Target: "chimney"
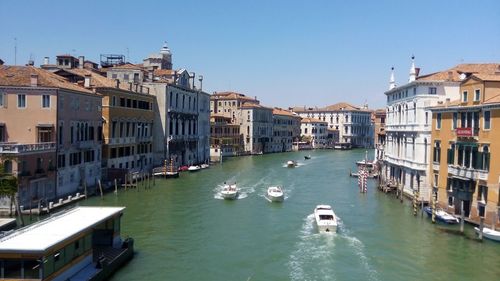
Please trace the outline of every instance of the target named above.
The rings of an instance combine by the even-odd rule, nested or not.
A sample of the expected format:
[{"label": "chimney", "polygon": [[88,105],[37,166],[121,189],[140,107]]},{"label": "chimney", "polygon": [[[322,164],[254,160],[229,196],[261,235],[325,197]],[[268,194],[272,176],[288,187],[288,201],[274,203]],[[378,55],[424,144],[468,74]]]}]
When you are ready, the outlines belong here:
[{"label": "chimney", "polygon": [[47,65],[49,64],[49,57],[44,57],[44,63],[42,64]]},{"label": "chimney", "polygon": [[84,77],[84,87],[86,88],[90,88],[91,82],[91,75],[87,74]]},{"label": "chimney", "polygon": [[28,62],[27,66],[34,66],[34,60],[31,60],[31,58]]},{"label": "chimney", "polygon": [[30,83],[31,87],[37,87],[38,85],[38,75],[34,73],[32,75],[31,73],[30,79]]},{"label": "chimney", "polygon": [[84,65],[84,56],[80,56],[78,57],[79,63],[79,68],[82,69],[83,69]]},{"label": "chimney", "polygon": [[453,79],[453,72],[452,71],[448,71],[448,81],[452,81]]},{"label": "chimney", "polygon": [[120,80],[119,79],[115,79],[116,84],[116,88],[119,88],[120,84]]}]

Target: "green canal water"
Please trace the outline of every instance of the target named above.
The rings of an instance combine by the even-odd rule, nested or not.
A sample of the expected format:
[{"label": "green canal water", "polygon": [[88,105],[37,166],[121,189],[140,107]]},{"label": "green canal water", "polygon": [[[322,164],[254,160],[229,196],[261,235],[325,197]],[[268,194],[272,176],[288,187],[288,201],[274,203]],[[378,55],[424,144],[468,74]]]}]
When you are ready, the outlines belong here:
[{"label": "green canal water", "polygon": [[[349,169],[355,169],[355,161],[364,158],[365,150],[346,151],[309,151],[234,158],[196,173],[183,173],[179,179],[156,180],[156,185],[148,190],[120,190],[118,195],[109,194],[102,198],[93,198],[79,204],[99,206],[127,206],[122,222],[122,235],[135,238],[135,258],[113,276],[113,280],[379,280],[500,280],[500,243],[475,241],[472,226],[466,225],[466,236],[456,235],[451,231],[459,228],[431,224],[427,217],[413,216],[410,202],[402,203],[393,196],[376,191],[374,180],[368,184],[368,194],[359,194],[356,179],[348,177]],[[312,215],[314,207],[319,204],[330,204],[341,220],[338,234],[317,234]],[[221,200],[218,193],[224,182],[236,182],[242,191],[239,199],[234,201]],[[283,203],[270,203],[264,196],[269,185],[283,185],[287,199]],[[300,165],[295,168],[285,168],[286,160],[297,160]],[[305,154],[311,154],[313,159],[303,160]]]}]

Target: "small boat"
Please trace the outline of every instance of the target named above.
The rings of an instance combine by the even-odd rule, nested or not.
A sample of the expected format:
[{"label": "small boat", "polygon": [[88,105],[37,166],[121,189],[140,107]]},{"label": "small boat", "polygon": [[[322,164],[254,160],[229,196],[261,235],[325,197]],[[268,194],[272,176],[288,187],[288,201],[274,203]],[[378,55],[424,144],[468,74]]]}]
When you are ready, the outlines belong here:
[{"label": "small boat", "polygon": [[311,159],[311,156],[309,155],[305,155],[304,158],[306,160]]},{"label": "small boat", "polygon": [[[497,231],[489,228],[483,227],[483,237],[496,241],[500,242],[500,231]],[[479,234],[480,230],[478,227],[474,227],[475,231]]]},{"label": "small boat", "polygon": [[290,160],[288,161],[287,162],[287,167],[292,168],[298,165],[297,164],[295,161]]},{"label": "small boat", "polygon": [[178,169],[178,171],[186,171],[190,168],[187,166],[180,166]]},{"label": "small boat", "polygon": [[316,221],[317,229],[318,227],[318,232],[322,233],[323,232],[332,232],[332,233],[337,231],[337,218],[330,205],[317,205],[315,209],[314,210],[314,216]]},{"label": "small boat", "polygon": [[[436,209],[435,216],[436,221],[448,224],[455,224],[459,223],[459,219],[456,217],[448,213],[441,209]],[[432,217],[432,208],[428,206],[423,208],[425,209],[424,210],[431,219]]]},{"label": "small boat", "polygon": [[209,168],[209,164],[202,164],[200,165],[201,169],[204,169]]},{"label": "small boat", "polygon": [[282,188],[279,186],[272,186],[267,189],[267,195],[270,201],[271,200],[273,202],[283,202],[284,200],[284,194]]},{"label": "small boat", "polygon": [[199,171],[201,168],[201,167],[197,165],[192,165],[194,166],[189,166],[188,169],[188,171],[193,172]]},{"label": "small boat", "polygon": [[220,192],[222,196],[224,199],[233,200],[237,198],[238,194],[238,190],[236,184],[224,184],[222,191]]}]

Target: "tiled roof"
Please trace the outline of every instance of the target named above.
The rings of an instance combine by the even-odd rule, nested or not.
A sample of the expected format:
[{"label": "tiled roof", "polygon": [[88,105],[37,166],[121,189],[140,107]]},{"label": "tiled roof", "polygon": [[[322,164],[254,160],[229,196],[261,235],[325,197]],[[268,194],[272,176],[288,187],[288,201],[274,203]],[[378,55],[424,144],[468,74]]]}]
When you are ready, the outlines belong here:
[{"label": "tiled roof", "polygon": [[136,64],[126,63],[122,65],[119,65],[111,67],[111,69],[126,69],[141,70],[143,69],[143,65],[141,64]]},{"label": "tiled roof", "polygon": [[500,81],[500,74],[474,74],[471,76],[476,77],[483,81]]},{"label": "tiled roof", "polygon": [[429,74],[417,77],[417,81],[453,81],[457,82],[461,81],[460,76],[461,73],[470,74],[494,74],[500,70],[500,64],[496,63],[486,63],[484,64],[460,64],[454,67],[447,70]]},{"label": "tiled roof", "polygon": [[[85,75],[89,75],[91,76],[90,85],[92,87],[99,88],[97,87],[116,88],[116,80],[105,77],[94,71],[87,69],[83,69],[75,68],[73,69],[66,69],[62,70],[73,74],[78,76],[85,77]],[[119,84],[119,88],[122,90],[130,91],[129,84],[127,83],[123,83],[123,82]]]},{"label": "tiled roof", "polygon": [[339,103],[338,103],[321,108],[315,107],[294,107],[290,109],[295,112],[301,112],[299,113],[308,112],[314,112],[333,111],[340,111],[344,110],[351,111],[371,111],[369,110],[364,110],[359,107],[350,104],[345,102],[341,102]]},{"label": "tiled roof", "polygon": [[299,117],[299,116],[295,114],[291,111],[282,109],[280,108],[275,108],[277,107],[273,108],[273,115],[281,115],[286,116]]},{"label": "tiled roof", "polygon": [[328,122],[313,118],[306,117],[308,118],[303,118],[301,119],[301,123],[323,123],[328,124]]},{"label": "tiled roof", "polygon": [[348,103],[342,102],[338,103],[336,103],[336,104],[325,107],[325,109],[332,111],[345,110],[358,110],[361,108],[352,105]]},{"label": "tiled roof", "polygon": [[154,71],[154,75],[157,76],[174,75],[176,71],[175,70],[163,69],[155,69]]},{"label": "tiled roof", "polygon": [[244,108],[258,108],[267,109],[271,110],[271,108],[263,106],[259,104],[251,102],[244,102],[241,106],[242,110]]},{"label": "tiled roof", "polygon": [[254,98],[248,97],[242,94],[234,92],[217,92],[211,95],[211,97],[212,100],[220,99],[224,100],[225,99],[237,99],[250,101],[258,101]]},{"label": "tiled roof", "polygon": [[10,86],[31,87],[31,74],[38,74],[38,81],[37,86],[44,87],[59,88],[82,92],[87,93],[94,93],[87,89],[81,87],[75,84],[71,83],[64,78],[49,71],[43,69],[37,68],[30,66],[0,66],[0,86]]}]

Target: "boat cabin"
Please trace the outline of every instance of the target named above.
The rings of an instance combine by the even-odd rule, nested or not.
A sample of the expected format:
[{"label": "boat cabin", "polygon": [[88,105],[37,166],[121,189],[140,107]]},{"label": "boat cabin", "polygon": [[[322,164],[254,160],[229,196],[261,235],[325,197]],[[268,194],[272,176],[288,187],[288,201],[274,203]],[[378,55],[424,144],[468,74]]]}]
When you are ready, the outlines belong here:
[{"label": "boat cabin", "polygon": [[133,241],[122,241],[120,234],[121,223],[120,222],[124,207],[78,207],[70,210],[55,214],[48,218],[15,231],[0,238],[0,279],[59,280],[73,279],[78,280],[91,280],[97,276],[101,278],[110,274],[107,266],[122,260],[128,260],[133,252]]}]

